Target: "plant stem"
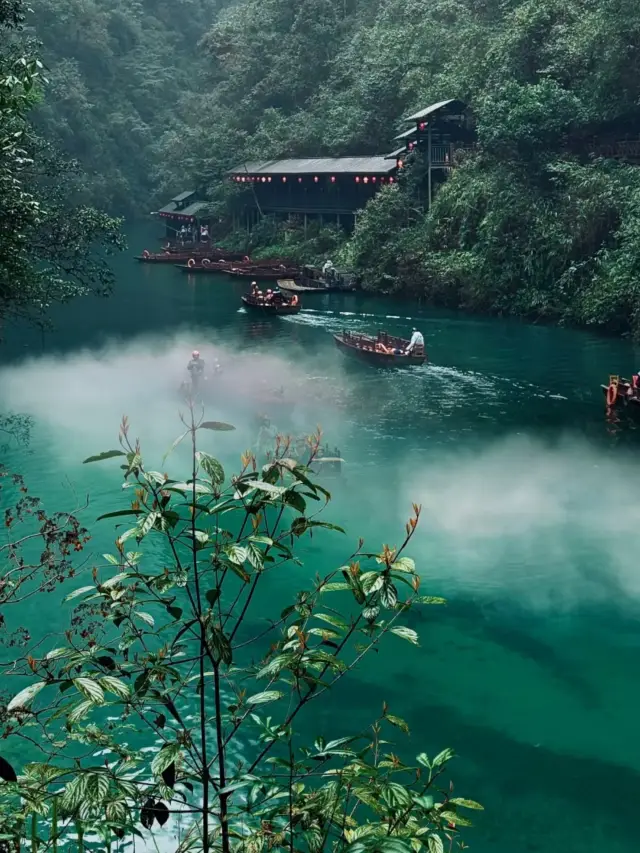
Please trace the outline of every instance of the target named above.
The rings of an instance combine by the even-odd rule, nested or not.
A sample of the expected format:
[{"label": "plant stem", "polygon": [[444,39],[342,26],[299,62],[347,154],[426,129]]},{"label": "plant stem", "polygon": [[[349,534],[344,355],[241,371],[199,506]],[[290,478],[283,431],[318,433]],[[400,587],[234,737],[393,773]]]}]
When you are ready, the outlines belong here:
[{"label": "plant stem", "polygon": [[[214,668],[215,708],[217,747],[221,790],[226,786],[225,749],[222,727],[221,693],[220,684],[220,674],[219,663],[215,663]],[[228,794],[220,794],[220,815],[223,853],[230,853],[230,844],[228,818]]]},{"label": "plant stem", "polygon": [[196,427],[194,419],[193,404],[191,404],[192,473],[191,541],[193,571],[196,596],[197,615],[200,626],[199,669],[199,700],[201,751],[201,782],[203,790],[202,819],[202,835],[203,853],[208,853],[209,847],[209,778],[207,752],[205,679],[204,663],[207,649],[206,638],[206,627],[204,623],[199,578],[196,544],[196,482],[197,468],[196,445]]}]

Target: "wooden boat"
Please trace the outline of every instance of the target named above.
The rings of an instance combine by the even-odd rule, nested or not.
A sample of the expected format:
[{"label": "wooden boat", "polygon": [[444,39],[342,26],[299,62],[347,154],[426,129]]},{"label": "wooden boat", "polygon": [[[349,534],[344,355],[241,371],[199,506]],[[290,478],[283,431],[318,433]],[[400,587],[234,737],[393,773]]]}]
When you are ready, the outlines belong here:
[{"label": "wooden boat", "polygon": [[186,263],[192,258],[197,261],[205,259],[209,259],[217,261],[225,260],[230,261],[237,261],[243,257],[237,253],[227,252],[224,250],[213,247],[201,246],[201,247],[178,251],[170,248],[162,252],[152,253],[146,250],[140,255],[134,256],[137,261],[144,263],[169,263],[176,264],[182,261]]},{"label": "wooden boat", "polygon": [[278,287],[289,292],[306,293],[351,292],[356,290],[355,282],[353,276],[345,272],[336,272],[336,277],[329,279],[324,277],[319,269],[307,265],[303,267],[299,274],[287,280],[278,280]]},{"label": "wooden boat", "polygon": [[185,264],[176,264],[176,267],[189,274],[217,274],[222,272],[227,274],[232,275],[238,270],[245,270],[256,271],[254,277],[258,278],[262,277],[259,272],[263,267],[263,263],[270,269],[278,267],[283,263],[278,259],[269,260],[259,263],[251,260],[231,261],[223,259],[219,260],[210,260],[208,257],[197,261],[194,265],[189,266],[188,262]]},{"label": "wooden boat", "polygon": [[301,309],[301,303],[294,304],[289,300],[285,300],[277,295],[269,301],[256,298],[250,295],[243,295],[241,299],[245,307],[251,311],[268,315],[278,316],[283,315],[296,315]]},{"label": "wooden boat", "polygon": [[380,331],[376,337],[344,331],[340,334],[334,336],[336,344],[341,351],[348,353],[366,362],[380,366],[390,366],[394,367],[420,365],[428,359],[423,347],[419,352],[417,346],[409,356],[404,353],[410,342],[409,340],[390,336],[387,332]]},{"label": "wooden boat", "polygon": [[602,390],[605,398],[607,408],[626,408],[629,412],[633,412],[640,415],[640,387],[634,385],[633,380],[629,380],[624,378],[612,375],[608,385],[601,385]]},{"label": "wooden boat", "polygon": [[283,270],[279,268],[270,266],[256,266],[243,268],[237,267],[232,267],[228,272],[228,274],[235,277],[252,278],[265,281],[271,280],[276,281],[282,276],[295,274],[295,270]]}]

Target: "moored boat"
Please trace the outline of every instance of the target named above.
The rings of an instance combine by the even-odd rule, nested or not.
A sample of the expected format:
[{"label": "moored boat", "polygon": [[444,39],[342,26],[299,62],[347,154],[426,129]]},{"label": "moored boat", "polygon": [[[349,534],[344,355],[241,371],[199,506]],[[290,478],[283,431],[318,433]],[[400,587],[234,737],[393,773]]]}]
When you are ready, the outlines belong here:
[{"label": "moored boat", "polygon": [[278,285],[282,290],[299,293],[312,293],[351,292],[356,290],[355,280],[352,274],[334,269],[331,276],[324,276],[321,271],[314,267],[307,265],[302,267],[299,273],[288,279],[278,279]]},{"label": "moored boat", "polygon": [[423,364],[428,358],[424,347],[415,347],[411,354],[406,354],[406,350],[410,343],[408,339],[394,337],[383,331],[378,332],[376,337],[345,331],[334,336],[337,347],[342,351],[369,363],[381,366],[410,366]]},{"label": "moored boat", "polygon": [[196,262],[200,260],[207,259],[218,261],[224,260],[231,261],[237,261],[244,257],[236,253],[228,252],[225,250],[204,246],[185,250],[176,250],[172,247],[166,249],[162,252],[149,252],[146,248],[141,255],[134,256],[135,260],[145,263],[168,263],[177,264],[181,262],[187,263],[191,258]]},{"label": "moored boat", "polygon": [[248,294],[241,297],[244,306],[250,311],[275,316],[298,314],[302,307],[296,295],[295,299],[284,299],[281,295],[276,293],[269,300]]},{"label": "moored boat", "polygon": [[252,267],[232,267],[228,272],[229,275],[236,277],[252,278],[257,280],[268,281],[276,281],[283,276],[290,276],[295,274],[295,270],[270,266],[257,265]]}]

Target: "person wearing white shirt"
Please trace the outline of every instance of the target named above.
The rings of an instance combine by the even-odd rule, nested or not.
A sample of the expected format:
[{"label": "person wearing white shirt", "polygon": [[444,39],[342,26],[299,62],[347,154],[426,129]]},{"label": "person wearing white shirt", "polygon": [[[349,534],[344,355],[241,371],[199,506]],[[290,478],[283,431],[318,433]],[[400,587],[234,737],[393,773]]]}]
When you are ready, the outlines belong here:
[{"label": "person wearing white shirt", "polygon": [[412,331],[412,336],[409,344],[404,354],[409,354],[417,347],[424,349],[424,338],[421,332],[420,332],[414,327]]}]

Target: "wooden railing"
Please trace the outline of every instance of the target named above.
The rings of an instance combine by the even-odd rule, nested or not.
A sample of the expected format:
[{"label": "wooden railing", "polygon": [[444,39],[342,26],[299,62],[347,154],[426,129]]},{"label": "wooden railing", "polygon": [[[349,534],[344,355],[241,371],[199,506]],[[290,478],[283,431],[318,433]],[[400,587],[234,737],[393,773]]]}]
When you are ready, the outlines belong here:
[{"label": "wooden railing", "polygon": [[621,160],[636,165],[640,165],[640,139],[634,140],[624,140],[598,144],[594,145],[593,152],[596,156]]}]

